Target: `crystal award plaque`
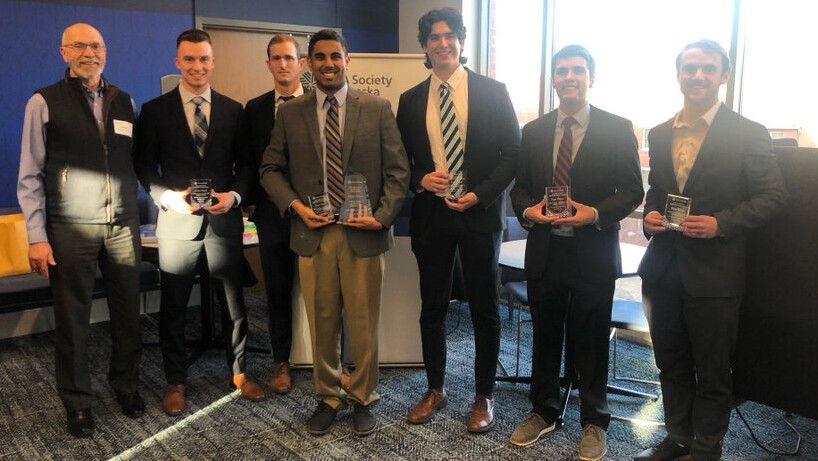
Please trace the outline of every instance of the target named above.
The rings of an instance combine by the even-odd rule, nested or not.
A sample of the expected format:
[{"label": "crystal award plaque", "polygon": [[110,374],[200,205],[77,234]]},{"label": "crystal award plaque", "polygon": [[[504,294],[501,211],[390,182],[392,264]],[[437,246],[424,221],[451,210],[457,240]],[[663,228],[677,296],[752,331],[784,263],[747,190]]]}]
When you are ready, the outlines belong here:
[{"label": "crystal award plaque", "polygon": [[190,187],[189,202],[195,208],[204,208],[213,205],[213,199],[211,195],[212,183],[212,179],[191,179],[189,183]]},{"label": "crystal award plaque", "polygon": [[543,208],[543,214],[547,217],[568,217],[572,216],[572,208],[569,202],[569,186],[553,186],[545,188],[545,205]]},{"label": "crystal award plaque", "polygon": [[340,209],[340,221],[345,222],[352,218],[369,217],[373,216],[371,205],[368,194],[367,184],[365,176],[360,173],[348,173],[344,181],[345,200]]},{"label": "crystal award plaque", "polygon": [[309,197],[309,206],[316,215],[325,217],[334,218],[336,214],[333,209],[331,203],[328,193],[324,193],[315,195]]},{"label": "crystal award plaque", "polygon": [[455,203],[466,194],[466,171],[461,169],[451,174],[446,194],[446,199]]},{"label": "crystal award plaque", "polygon": [[672,194],[668,194],[666,204],[662,225],[670,230],[681,231],[682,229],[682,224],[686,217],[690,214],[692,199],[687,197]]}]

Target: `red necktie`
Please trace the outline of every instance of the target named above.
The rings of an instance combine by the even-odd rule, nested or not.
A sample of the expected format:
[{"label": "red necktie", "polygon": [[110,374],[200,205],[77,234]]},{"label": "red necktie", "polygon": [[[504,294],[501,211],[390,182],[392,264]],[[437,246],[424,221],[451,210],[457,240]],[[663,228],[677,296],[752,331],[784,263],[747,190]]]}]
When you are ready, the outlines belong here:
[{"label": "red necktie", "polygon": [[567,117],[562,123],[563,131],[563,136],[559,146],[557,159],[554,170],[553,183],[554,186],[568,186],[570,183],[570,172],[572,163],[573,151],[573,137],[571,128],[577,121],[571,117]]}]

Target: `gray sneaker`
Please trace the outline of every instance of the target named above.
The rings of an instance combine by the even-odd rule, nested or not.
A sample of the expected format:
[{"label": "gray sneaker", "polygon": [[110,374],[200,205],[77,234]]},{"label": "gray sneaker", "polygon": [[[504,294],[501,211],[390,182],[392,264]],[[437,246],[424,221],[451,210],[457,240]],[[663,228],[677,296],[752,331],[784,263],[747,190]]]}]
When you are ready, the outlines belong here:
[{"label": "gray sneaker", "polygon": [[604,429],[598,426],[591,424],[587,424],[583,428],[579,446],[579,459],[582,461],[597,461],[604,457],[607,452],[606,433]]},{"label": "gray sneaker", "polygon": [[516,427],[510,439],[512,445],[523,447],[528,446],[538,441],[542,435],[552,432],[556,426],[555,421],[546,422],[539,414],[533,412],[528,414],[524,420]]}]

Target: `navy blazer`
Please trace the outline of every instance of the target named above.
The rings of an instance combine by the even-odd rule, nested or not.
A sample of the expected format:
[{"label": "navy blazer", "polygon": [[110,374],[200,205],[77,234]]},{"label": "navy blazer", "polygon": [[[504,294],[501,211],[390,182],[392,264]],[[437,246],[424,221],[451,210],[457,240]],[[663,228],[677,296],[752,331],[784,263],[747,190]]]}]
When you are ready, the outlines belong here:
[{"label": "navy blazer", "polygon": [[698,239],[685,237],[679,232],[669,231],[647,236],[651,241],[639,269],[640,276],[647,282],[656,281],[664,274],[670,262],[675,258],[684,287],[690,295],[698,297],[730,297],[741,296],[744,290],[746,254],[746,231],[760,226],[782,208],[787,197],[782,176],[772,149],[770,137],[765,127],[734,112],[722,104],[715,116],[702,144],[683,191],[678,190],[672,159],[673,118],[649,130],[650,160],[649,188],[646,201],[645,214],[655,211],[664,214],[667,194],[683,195],[692,199],[691,215],[713,215],[718,221],[720,236],[713,239]]},{"label": "navy blazer", "polygon": [[[588,127],[571,167],[571,197],[574,201],[597,208],[599,219],[597,224],[574,228],[580,270],[583,277],[601,282],[613,280],[621,273],[621,260],[618,242],[619,223],[640,204],[644,195],[635,138],[632,123],[628,120],[591,106]],[[522,217],[525,210],[543,200],[545,188],[553,184],[553,151],[557,114],[555,110],[527,124],[524,128],[515,186],[511,193],[512,205],[521,223],[528,228],[528,222]],[[525,272],[529,278],[541,278],[545,271],[551,237],[551,224],[530,226],[526,247]]]},{"label": "navy blazer", "polygon": [[[251,155],[248,148],[247,130],[242,106],[237,102],[212,90],[211,112],[204,155],[200,158],[184,113],[180,94],[178,88],[144,104],[137,122],[135,168],[140,181],[160,209],[157,225],[157,237],[187,240],[195,238],[200,232],[204,216],[200,214],[188,215],[161,208],[160,198],[166,190],[182,191],[188,188],[190,179],[201,178],[211,178],[213,190],[220,192],[235,191],[243,198],[248,196],[253,179],[253,167]],[[243,234],[243,225],[240,207],[236,207],[222,215],[207,215],[207,221],[218,236],[234,236]]]},{"label": "navy blazer", "polygon": [[[514,177],[520,140],[520,130],[513,107],[504,84],[466,69],[468,74],[468,118],[464,165],[467,176],[467,191],[475,193],[481,202],[463,213],[471,230],[478,232],[492,232],[502,230],[504,225],[504,191]],[[427,174],[435,171],[431,148],[426,123],[426,116],[431,76],[401,95],[397,116],[398,124],[411,167],[410,188],[416,192],[420,190],[420,180]],[[435,194],[424,190],[416,195],[413,202],[410,223],[410,236],[427,225],[435,200],[441,200]]]}]

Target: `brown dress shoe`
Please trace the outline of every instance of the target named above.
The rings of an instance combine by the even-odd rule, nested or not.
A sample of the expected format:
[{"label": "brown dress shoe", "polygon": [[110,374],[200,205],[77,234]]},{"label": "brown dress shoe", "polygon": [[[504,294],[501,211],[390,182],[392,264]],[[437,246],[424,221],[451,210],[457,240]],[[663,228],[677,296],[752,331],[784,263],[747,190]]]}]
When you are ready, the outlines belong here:
[{"label": "brown dress shoe", "polygon": [[162,404],[163,411],[168,415],[173,416],[177,416],[183,412],[186,406],[185,401],[185,396],[184,394],[185,386],[180,384],[167,384],[164,389]]},{"label": "brown dress shoe", "polygon": [[420,402],[412,408],[407,419],[410,423],[417,424],[421,424],[429,421],[437,410],[446,406],[448,401],[445,389],[429,389],[424,395]]},{"label": "brown dress shoe", "polygon": [[273,371],[273,377],[271,381],[271,387],[274,392],[278,394],[284,394],[289,393],[292,387],[292,383],[289,366],[288,362],[280,362],[275,364]]},{"label": "brown dress shoe", "polygon": [[232,388],[241,390],[242,397],[253,402],[259,402],[265,400],[266,396],[260,386],[255,383],[245,376],[247,375],[243,373],[238,375],[234,375],[231,384]]},{"label": "brown dress shoe", "polygon": [[485,432],[491,429],[495,423],[494,414],[494,400],[486,396],[476,395],[471,411],[468,426],[468,431],[474,433],[480,433]]}]

